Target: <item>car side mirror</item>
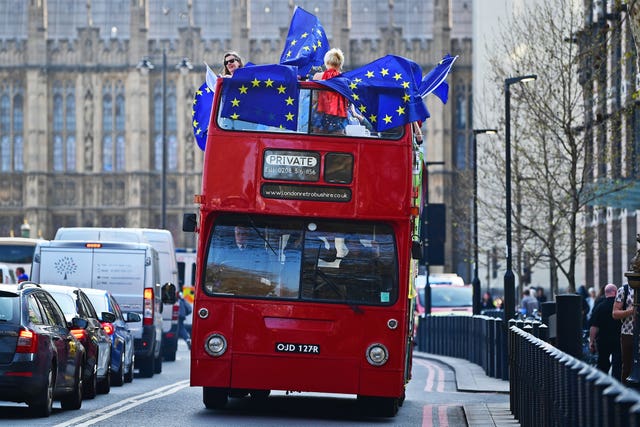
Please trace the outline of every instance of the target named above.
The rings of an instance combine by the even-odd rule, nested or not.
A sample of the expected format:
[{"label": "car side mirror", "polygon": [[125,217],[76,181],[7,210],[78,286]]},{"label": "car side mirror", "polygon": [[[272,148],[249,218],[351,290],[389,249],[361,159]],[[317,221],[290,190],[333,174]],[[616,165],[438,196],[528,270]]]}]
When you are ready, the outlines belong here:
[{"label": "car side mirror", "polygon": [[175,304],[177,300],[176,293],[176,287],[172,282],[168,282],[163,285],[161,290],[162,300],[162,304],[171,304],[171,305]]},{"label": "car side mirror", "polygon": [[195,232],[197,225],[197,218],[196,214],[192,213],[187,213],[183,214],[183,222],[182,231],[187,232]]},{"label": "car side mirror", "polygon": [[136,322],[140,322],[142,321],[142,317],[139,313],[131,312],[126,312],[122,314],[124,314],[125,322],[130,323]]},{"label": "car side mirror", "polygon": [[411,251],[411,255],[413,259],[420,261],[422,260],[423,250],[422,243],[418,241],[412,241]]},{"label": "car side mirror", "polygon": [[74,317],[71,323],[73,328],[82,329],[86,329],[88,325],[88,321],[85,319],[77,317]]},{"label": "car side mirror", "polygon": [[101,320],[104,322],[112,323],[116,321],[117,318],[115,314],[110,312],[102,312],[101,315]]}]

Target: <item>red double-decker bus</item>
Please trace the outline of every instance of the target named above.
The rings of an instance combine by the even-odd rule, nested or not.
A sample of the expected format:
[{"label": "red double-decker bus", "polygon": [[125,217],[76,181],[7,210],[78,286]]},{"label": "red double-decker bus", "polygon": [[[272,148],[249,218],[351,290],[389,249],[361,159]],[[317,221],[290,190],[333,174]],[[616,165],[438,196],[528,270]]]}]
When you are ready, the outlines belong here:
[{"label": "red double-decker bus", "polygon": [[271,391],[318,392],[356,395],[369,412],[393,417],[405,398],[405,388],[411,375],[413,312],[412,286],[420,250],[418,224],[421,189],[420,176],[422,161],[409,124],[381,133],[365,122],[348,126],[342,133],[324,133],[314,126],[315,102],[325,88],[314,82],[299,82],[297,131],[293,131],[225,118],[220,115],[222,85],[230,79],[218,79],[206,145],[201,194],[196,196],[200,214],[186,214],[183,229],[199,233],[191,353],[190,385],[203,387],[203,403],[208,408],[222,408],[230,397],[267,398]]}]

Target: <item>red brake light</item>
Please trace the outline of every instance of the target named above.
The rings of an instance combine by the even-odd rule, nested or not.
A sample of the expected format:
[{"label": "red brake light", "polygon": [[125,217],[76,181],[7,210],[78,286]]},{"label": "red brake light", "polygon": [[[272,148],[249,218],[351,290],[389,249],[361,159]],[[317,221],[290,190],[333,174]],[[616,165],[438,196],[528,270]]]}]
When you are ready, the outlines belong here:
[{"label": "red brake light", "polygon": [[174,304],[172,310],[172,320],[178,320],[179,316],[179,304]]},{"label": "red brake light", "polygon": [[36,353],[37,347],[37,335],[32,331],[25,329],[21,329],[18,336],[17,344],[16,349],[16,353]]},{"label": "red brake light", "polygon": [[81,340],[85,338],[86,336],[86,331],[83,329],[71,329],[70,331],[72,335],[74,335],[77,339]]},{"label": "red brake light", "polygon": [[112,323],[107,322],[103,322],[102,325],[103,328],[106,333],[110,336],[115,332],[115,329]]},{"label": "red brake light", "polygon": [[97,249],[102,247],[102,244],[100,243],[86,243],[85,246],[87,248]]},{"label": "red brake light", "polygon": [[153,325],[154,305],[153,307],[154,299],[154,293],[152,288],[145,288],[144,293],[144,304],[143,308],[144,312],[143,319],[143,325],[148,326]]}]

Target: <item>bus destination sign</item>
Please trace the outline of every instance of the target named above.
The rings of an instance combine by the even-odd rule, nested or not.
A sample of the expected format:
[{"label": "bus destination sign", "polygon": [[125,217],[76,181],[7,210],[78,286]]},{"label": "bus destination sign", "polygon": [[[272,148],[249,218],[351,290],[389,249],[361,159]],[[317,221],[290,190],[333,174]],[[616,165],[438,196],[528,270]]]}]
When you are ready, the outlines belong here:
[{"label": "bus destination sign", "polygon": [[263,169],[263,178],[270,179],[296,181],[318,181],[320,176],[320,154],[316,152],[281,150],[265,150],[264,154]]}]

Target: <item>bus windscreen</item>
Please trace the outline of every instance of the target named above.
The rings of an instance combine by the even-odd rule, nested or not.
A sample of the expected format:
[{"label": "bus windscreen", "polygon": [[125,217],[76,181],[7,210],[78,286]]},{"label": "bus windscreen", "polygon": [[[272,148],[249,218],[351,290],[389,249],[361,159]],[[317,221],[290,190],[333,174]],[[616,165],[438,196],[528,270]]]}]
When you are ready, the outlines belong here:
[{"label": "bus windscreen", "polygon": [[226,214],[218,217],[209,243],[203,288],[206,295],[259,298],[292,299],[304,301],[318,301],[368,305],[393,305],[398,297],[396,248],[393,231],[388,225],[376,223],[362,222],[355,223],[326,220],[302,220]]}]

